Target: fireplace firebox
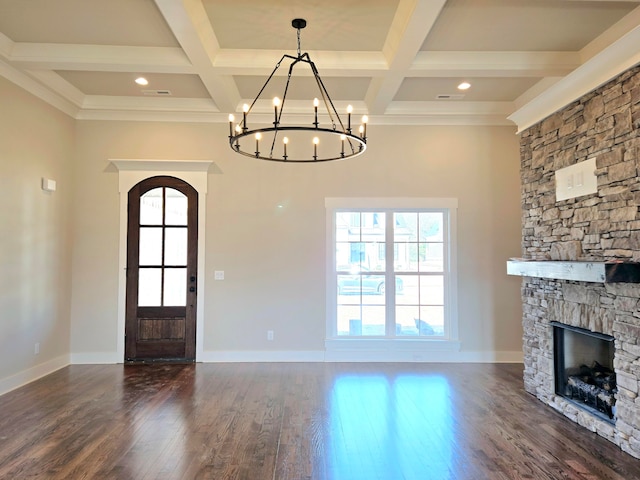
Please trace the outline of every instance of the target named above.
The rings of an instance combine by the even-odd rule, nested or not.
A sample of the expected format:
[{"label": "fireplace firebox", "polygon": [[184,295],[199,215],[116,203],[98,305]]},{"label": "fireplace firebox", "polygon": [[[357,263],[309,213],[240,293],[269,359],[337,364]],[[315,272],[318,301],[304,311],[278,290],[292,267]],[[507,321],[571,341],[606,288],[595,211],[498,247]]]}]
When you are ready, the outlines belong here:
[{"label": "fireplace firebox", "polygon": [[607,335],[568,325],[557,322],[552,322],[554,333],[554,354],[555,386],[556,394],[610,423],[615,423],[616,377],[613,366],[614,350],[615,346],[613,337]]}]

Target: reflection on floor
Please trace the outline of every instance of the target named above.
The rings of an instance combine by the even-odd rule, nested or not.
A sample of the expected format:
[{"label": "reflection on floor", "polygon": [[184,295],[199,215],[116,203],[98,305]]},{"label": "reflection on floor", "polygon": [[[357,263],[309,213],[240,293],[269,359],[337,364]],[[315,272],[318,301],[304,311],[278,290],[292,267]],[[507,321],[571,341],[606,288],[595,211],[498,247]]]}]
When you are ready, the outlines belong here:
[{"label": "reflection on floor", "polygon": [[456,364],[246,364],[148,365],[75,365],[61,370],[38,381],[0,397],[0,478],[100,479],[385,480],[606,479],[617,480],[640,478],[640,461],[621,452],[615,445],[571,422],[522,390],[522,365]]}]

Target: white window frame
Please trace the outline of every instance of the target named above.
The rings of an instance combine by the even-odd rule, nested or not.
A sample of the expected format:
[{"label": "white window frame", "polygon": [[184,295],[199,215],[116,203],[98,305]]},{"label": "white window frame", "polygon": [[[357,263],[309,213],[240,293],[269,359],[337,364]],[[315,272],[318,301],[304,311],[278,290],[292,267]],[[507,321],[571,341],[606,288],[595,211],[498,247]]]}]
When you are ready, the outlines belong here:
[{"label": "white window frame", "polygon": [[[442,359],[441,354],[459,351],[457,293],[457,212],[458,202],[456,198],[381,198],[373,197],[357,198],[331,197],[325,198],[326,216],[326,260],[326,322],[325,357],[327,361],[434,361]],[[445,338],[421,337],[400,337],[387,335],[383,337],[353,337],[337,335],[337,298],[336,241],[335,218],[337,211],[373,211],[378,212],[436,210],[444,211],[447,218],[445,224],[448,228],[445,244]],[[393,253],[393,244],[385,247]]]}]

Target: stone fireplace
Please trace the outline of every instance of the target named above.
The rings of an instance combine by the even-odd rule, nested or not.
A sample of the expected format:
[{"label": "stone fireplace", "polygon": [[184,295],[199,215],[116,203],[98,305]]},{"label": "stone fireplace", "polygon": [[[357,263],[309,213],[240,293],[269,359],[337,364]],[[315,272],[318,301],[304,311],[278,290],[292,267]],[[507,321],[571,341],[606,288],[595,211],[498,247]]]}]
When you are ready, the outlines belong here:
[{"label": "stone fireplace", "polygon": [[[522,231],[522,254],[524,259],[550,263],[572,262],[608,265],[617,262],[635,265],[640,261],[640,183],[637,176],[640,171],[640,67],[635,67],[521,133]],[[586,280],[550,275],[522,274],[524,378],[525,389],[548,405],[584,427],[610,440],[632,456],[640,459],[640,284],[592,278]],[[613,338],[613,368],[616,377],[615,414],[612,419],[593,414],[559,392],[556,387],[557,373],[554,368],[554,322]],[[573,198],[557,201],[554,175],[557,170],[594,158],[596,164],[597,192]]]},{"label": "stone fireplace", "polygon": [[[608,439],[636,458],[640,458],[640,400],[638,396],[640,373],[640,321],[638,307],[640,295],[640,284],[598,284],[528,277],[523,278],[524,317],[524,356],[525,368],[524,377],[525,389],[572,420]],[[611,419],[592,413],[557,391],[554,350],[554,326],[555,322],[612,337],[614,341],[613,368],[616,374],[615,417]]]},{"label": "stone fireplace", "polygon": [[614,362],[615,350],[613,337],[553,321],[554,341],[553,357],[554,362],[555,394],[567,399],[575,405],[615,425],[617,383],[614,368]]}]

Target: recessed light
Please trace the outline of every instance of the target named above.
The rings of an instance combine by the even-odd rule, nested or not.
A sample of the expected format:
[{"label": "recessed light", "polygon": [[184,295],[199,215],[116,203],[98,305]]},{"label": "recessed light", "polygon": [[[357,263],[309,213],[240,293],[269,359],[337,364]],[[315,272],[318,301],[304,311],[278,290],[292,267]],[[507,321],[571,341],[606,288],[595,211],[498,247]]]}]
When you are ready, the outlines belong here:
[{"label": "recessed light", "polygon": [[135,83],[142,86],[146,86],[149,83],[147,79],[143,77],[139,77],[135,79]]},{"label": "recessed light", "polygon": [[457,88],[460,90],[466,90],[470,88],[471,86],[471,84],[467,82],[463,82],[459,84]]}]

